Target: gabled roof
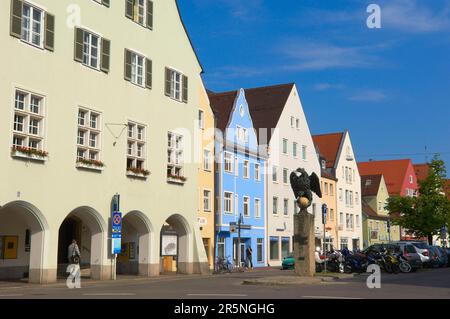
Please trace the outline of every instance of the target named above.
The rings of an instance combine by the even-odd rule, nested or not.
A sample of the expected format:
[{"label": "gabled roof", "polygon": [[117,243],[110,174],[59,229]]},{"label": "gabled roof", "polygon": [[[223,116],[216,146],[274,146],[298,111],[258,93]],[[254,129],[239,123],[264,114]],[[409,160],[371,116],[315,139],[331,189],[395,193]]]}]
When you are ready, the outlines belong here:
[{"label": "gabled roof", "polygon": [[430,165],[425,163],[426,164],[413,164],[417,179],[420,181],[422,181],[428,178],[429,173]]},{"label": "gabled roof", "polygon": [[369,217],[378,217],[378,214],[363,200],[361,204],[362,204],[362,212],[368,216]]},{"label": "gabled roof", "polygon": [[381,174],[378,174],[374,175],[362,175],[361,178],[361,193],[363,197],[368,196],[377,196],[380,186],[383,175]]},{"label": "gabled roof", "polygon": [[312,136],[315,146],[320,154],[326,159],[327,163],[327,168],[334,168],[342,141],[345,133],[341,132],[339,133],[333,133],[329,134],[317,135]]},{"label": "gabled roof", "polygon": [[208,94],[211,106],[216,116],[217,121],[216,124],[217,128],[224,132],[228,124],[232,110],[233,110],[234,104],[238,94],[238,91],[231,91],[233,92],[218,93],[214,93],[208,92]]},{"label": "gabled roof", "polygon": [[402,160],[392,160],[380,161],[362,162],[358,163],[358,168],[361,175],[370,175],[381,174],[383,175],[390,195],[399,194],[402,192],[402,188],[404,183],[409,165],[413,165],[412,164],[410,159],[404,159]]},{"label": "gabled roof", "polygon": [[[245,89],[245,96],[248,103],[254,127],[257,134],[258,142],[265,142],[269,143],[272,133],[272,129],[276,128],[280,117],[295,84],[291,83],[289,84],[261,87],[257,88]],[[217,116],[217,128],[223,131],[225,130],[238,93],[240,91],[234,91],[219,93],[214,93],[208,90],[211,105]],[[260,141],[259,129],[267,129],[267,141]]]}]

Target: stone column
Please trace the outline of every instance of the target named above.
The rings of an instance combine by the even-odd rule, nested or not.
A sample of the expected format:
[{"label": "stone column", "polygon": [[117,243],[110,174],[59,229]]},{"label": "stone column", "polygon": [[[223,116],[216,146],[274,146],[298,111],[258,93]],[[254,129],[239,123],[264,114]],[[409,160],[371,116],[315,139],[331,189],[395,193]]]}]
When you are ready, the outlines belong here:
[{"label": "stone column", "polygon": [[296,274],[300,276],[312,277],[315,273],[315,265],[314,248],[315,244],[314,227],[314,216],[308,213],[306,209],[302,209],[299,214],[294,214],[294,246],[295,268]]}]

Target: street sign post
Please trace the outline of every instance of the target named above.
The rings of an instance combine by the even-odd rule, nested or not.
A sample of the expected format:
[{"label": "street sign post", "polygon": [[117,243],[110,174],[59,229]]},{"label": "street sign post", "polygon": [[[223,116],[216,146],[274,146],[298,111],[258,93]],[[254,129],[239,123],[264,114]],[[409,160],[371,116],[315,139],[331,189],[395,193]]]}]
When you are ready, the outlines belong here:
[{"label": "street sign post", "polygon": [[326,252],[326,226],[327,214],[328,208],[326,204],[323,204],[322,207],[322,214],[323,232],[323,252],[325,256],[324,265],[324,271],[326,274],[327,269]]},{"label": "street sign post", "polygon": [[112,254],[120,254],[121,252],[121,242],[122,222],[122,213],[116,211],[112,213],[111,225],[112,224]]}]

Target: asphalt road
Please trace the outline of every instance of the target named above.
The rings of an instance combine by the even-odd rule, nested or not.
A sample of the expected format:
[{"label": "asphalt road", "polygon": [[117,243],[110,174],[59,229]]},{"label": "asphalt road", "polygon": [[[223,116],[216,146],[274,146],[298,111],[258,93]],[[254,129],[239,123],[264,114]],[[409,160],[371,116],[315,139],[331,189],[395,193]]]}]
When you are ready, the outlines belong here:
[{"label": "asphalt road", "polygon": [[8,283],[0,282],[0,299],[43,299],[51,298],[62,299],[89,299],[102,298],[125,299],[129,298],[138,299],[356,299],[389,298],[414,299],[418,298],[443,299],[450,299],[450,268],[423,270],[415,273],[394,275],[390,274],[381,274],[381,289],[368,289],[366,283],[367,275],[360,275],[350,278],[346,278],[333,282],[328,282],[312,285],[276,286],[242,285],[243,279],[277,276],[293,276],[293,271],[270,270],[207,276],[164,276],[157,278],[120,277],[116,282],[102,282],[87,280],[82,280],[80,289],[68,289],[63,282],[45,286],[33,285],[21,283]]}]

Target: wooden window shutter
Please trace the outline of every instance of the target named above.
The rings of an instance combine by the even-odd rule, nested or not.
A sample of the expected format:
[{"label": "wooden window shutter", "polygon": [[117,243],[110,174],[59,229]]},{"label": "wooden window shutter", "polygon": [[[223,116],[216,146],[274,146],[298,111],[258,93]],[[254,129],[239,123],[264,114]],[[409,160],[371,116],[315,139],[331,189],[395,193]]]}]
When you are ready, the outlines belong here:
[{"label": "wooden window shutter", "polygon": [[45,16],[45,49],[49,50],[50,51],[54,51],[55,31],[55,16],[48,13],[46,13]]},{"label": "wooden window shutter", "polygon": [[22,35],[22,17],[23,5],[23,1],[19,0],[12,0],[11,3],[11,23],[10,32],[11,36],[15,37],[20,39]]},{"label": "wooden window shutter", "polygon": [[183,74],[182,81],[182,101],[185,103],[189,102],[188,101],[188,77],[184,75]]},{"label": "wooden window shutter", "polygon": [[154,9],[153,1],[149,0],[147,0],[147,26],[149,29],[153,29],[153,7]]},{"label": "wooden window shutter", "polygon": [[134,17],[134,0],[126,0],[126,17],[133,19]]},{"label": "wooden window shutter", "polygon": [[105,7],[110,7],[110,0],[102,0],[102,5],[107,6]]},{"label": "wooden window shutter", "polygon": [[132,65],[132,52],[126,49],[125,50],[125,69],[124,76],[125,80],[130,81],[131,81]]},{"label": "wooden window shutter", "polygon": [[107,39],[103,38],[101,40],[101,70],[107,74],[110,70],[110,65],[111,45],[111,41]]},{"label": "wooden window shutter", "polygon": [[83,30],[79,28],[75,28],[75,55],[74,57],[75,61],[81,62],[82,64],[83,60],[83,42],[84,32]]},{"label": "wooden window shutter", "polygon": [[150,89],[152,88],[152,61],[150,59],[146,59],[146,87]]},{"label": "wooden window shutter", "polygon": [[165,70],[165,95],[170,97],[171,95],[171,76],[173,71],[167,68]]}]

